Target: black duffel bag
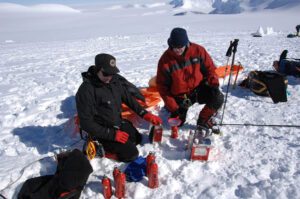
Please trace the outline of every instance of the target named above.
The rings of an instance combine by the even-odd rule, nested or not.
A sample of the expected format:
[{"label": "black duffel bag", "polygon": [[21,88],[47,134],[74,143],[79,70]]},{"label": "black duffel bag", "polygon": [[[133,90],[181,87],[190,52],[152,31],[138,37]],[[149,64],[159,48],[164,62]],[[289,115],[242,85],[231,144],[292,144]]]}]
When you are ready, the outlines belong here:
[{"label": "black duffel bag", "polygon": [[59,154],[57,157],[58,164],[57,169],[54,175],[50,175],[33,178],[26,181],[23,185],[18,195],[18,199],[79,199],[82,190],[87,181],[90,174],[93,170],[89,162],[83,153],[80,150],[76,149],[72,151]]},{"label": "black duffel bag", "polygon": [[262,96],[266,96],[271,97],[274,103],[282,102],[286,102],[287,100],[286,89],[287,91],[287,84],[288,82],[285,76],[277,72],[269,71],[250,71],[246,79],[241,82],[240,86],[243,87],[248,88],[254,93],[257,95]]}]

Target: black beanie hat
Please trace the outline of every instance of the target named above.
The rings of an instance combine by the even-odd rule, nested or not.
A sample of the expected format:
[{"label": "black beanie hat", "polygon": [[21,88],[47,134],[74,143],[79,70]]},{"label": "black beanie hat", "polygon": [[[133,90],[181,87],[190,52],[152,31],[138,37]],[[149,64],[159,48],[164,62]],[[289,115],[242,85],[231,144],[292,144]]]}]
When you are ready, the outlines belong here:
[{"label": "black beanie hat", "polygon": [[176,27],[178,28],[174,28],[171,32],[170,37],[168,40],[168,42],[169,46],[174,47],[180,47],[187,46],[189,42],[189,41],[186,30],[182,28]]},{"label": "black beanie hat", "polygon": [[101,53],[103,54],[100,54],[96,55],[95,60],[95,72],[97,73],[101,70],[103,72],[109,75],[113,75],[119,72],[119,70],[116,66],[116,58],[114,56],[107,54]]}]

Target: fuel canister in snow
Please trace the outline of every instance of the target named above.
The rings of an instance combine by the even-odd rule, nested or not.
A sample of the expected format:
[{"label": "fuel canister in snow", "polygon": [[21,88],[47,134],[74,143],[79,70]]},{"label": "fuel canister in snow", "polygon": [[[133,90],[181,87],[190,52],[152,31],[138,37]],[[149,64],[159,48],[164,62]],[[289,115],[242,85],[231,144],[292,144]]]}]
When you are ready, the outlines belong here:
[{"label": "fuel canister in snow", "polygon": [[157,125],[155,126],[154,127],[154,132],[153,141],[156,142],[161,142],[162,138],[163,129],[161,125]]},{"label": "fuel canister in snow", "polygon": [[121,172],[119,172],[116,177],[115,188],[115,195],[118,199],[121,198],[125,198],[125,194],[126,188],[125,184],[126,182],[126,177],[125,173]]},{"label": "fuel canister in snow", "polygon": [[103,194],[105,199],[110,199],[112,195],[112,190],[111,183],[110,179],[106,176],[104,176],[102,180]]},{"label": "fuel canister in snow", "polygon": [[175,139],[178,138],[178,127],[176,126],[172,126],[171,129],[171,138]]},{"label": "fuel canister in snow", "polygon": [[148,187],[153,189],[158,187],[159,186],[158,173],[158,166],[155,161],[154,159],[150,164],[150,169],[148,179]]},{"label": "fuel canister in snow", "polygon": [[115,184],[116,182],[117,175],[121,172],[117,166],[115,166],[113,172],[113,177]]},{"label": "fuel canister in snow", "polygon": [[163,129],[161,125],[155,125],[150,127],[150,131],[149,135],[150,143],[155,142],[161,142],[162,140]]},{"label": "fuel canister in snow", "polygon": [[169,117],[168,122],[171,127],[171,138],[175,139],[178,138],[178,126],[183,122],[178,118],[170,118]]},{"label": "fuel canister in snow", "polygon": [[150,169],[150,168],[152,161],[155,161],[156,157],[155,158],[155,153],[153,152],[149,152],[149,153],[146,158],[146,173],[147,177],[149,177]]},{"label": "fuel canister in snow", "polygon": [[211,146],[211,142],[210,138],[206,137],[203,137],[203,132],[196,132],[194,136],[193,143],[192,142],[191,156],[191,160],[194,160],[207,161],[209,156]]}]

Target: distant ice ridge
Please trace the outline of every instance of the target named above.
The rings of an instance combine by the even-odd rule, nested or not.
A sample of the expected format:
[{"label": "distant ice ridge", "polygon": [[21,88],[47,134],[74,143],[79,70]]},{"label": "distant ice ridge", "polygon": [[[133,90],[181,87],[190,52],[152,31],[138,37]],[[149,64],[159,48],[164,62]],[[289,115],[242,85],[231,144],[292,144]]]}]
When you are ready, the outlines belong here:
[{"label": "distant ice ridge", "polygon": [[154,8],[161,7],[166,5],[166,3],[152,3],[148,4],[132,4],[118,5],[114,5],[107,8],[109,10],[114,10],[126,8]]},{"label": "distant ice ridge", "polygon": [[40,13],[78,13],[82,12],[80,10],[74,9],[68,6],[59,4],[41,4],[30,6],[25,6],[17,4],[9,3],[0,3],[0,13],[3,12],[1,13],[13,12],[13,13],[17,12]]},{"label": "distant ice ridge", "polygon": [[300,1],[298,0],[172,0],[169,4],[173,5],[175,9],[176,8],[179,8],[197,11],[200,11],[205,13],[216,14],[235,14],[240,13],[246,11],[253,11],[267,9],[274,9],[287,6],[293,6],[300,5]]}]

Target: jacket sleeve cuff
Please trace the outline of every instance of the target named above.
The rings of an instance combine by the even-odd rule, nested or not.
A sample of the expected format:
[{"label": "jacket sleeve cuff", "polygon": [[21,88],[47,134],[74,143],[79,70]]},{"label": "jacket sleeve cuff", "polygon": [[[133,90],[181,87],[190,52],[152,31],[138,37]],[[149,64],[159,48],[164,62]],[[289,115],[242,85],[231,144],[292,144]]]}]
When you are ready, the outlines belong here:
[{"label": "jacket sleeve cuff", "polygon": [[146,115],[148,112],[148,111],[144,109],[142,110],[138,113],[139,116],[143,118],[145,114]]},{"label": "jacket sleeve cuff", "polygon": [[116,130],[112,128],[107,128],[106,132],[107,136],[107,140],[114,141],[115,139]]}]

